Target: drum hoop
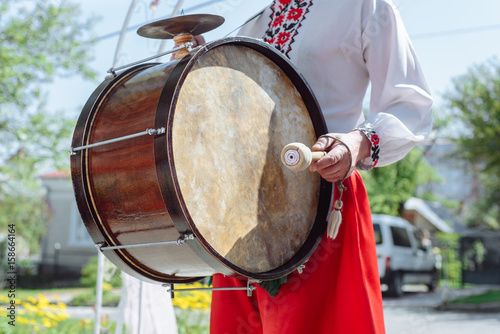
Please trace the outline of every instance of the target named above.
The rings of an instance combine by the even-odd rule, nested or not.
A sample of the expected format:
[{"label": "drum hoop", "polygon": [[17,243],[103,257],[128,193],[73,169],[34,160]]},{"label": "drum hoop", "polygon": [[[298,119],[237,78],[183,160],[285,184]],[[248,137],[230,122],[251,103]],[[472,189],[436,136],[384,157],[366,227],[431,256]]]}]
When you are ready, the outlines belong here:
[{"label": "drum hoop", "polygon": [[[83,222],[93,241],[97,245],[104,244],[111,246],[116,246],[121,245],[110,232],[104,227],[98,210],[94,202],[87,162],[89,157],[87,150],[82,150],[79,154],[71,156],[71,176],[77,205]],[[98,113],[100,105],[113,88],[131,76],[147,68],[153,67],[161,63],[149,63],[136,66],[123,71],[116,76],[107,78],[96,88],[85,104],[77,122],[73,136],[72,143],[72,148],[89,144],[93,123]],[[110,260],[122,270],[139,279],[146,278],[154,282],[162,281],[172,283],[175,279],[167,275],[157,272],[149,268],[146,271],[138,260],[133,260],[126,250],[113,250],[105,255]],[[185,283],[193,282],[201,279],[198,277],[180,277],[178,282]]]},{"label": "drum hoop", "polygon": [[330,208],[332,188],[332,184],[321,178],[320,193],[315,221],[308,237],[298,252],[289,260],[279,267],[264,273],[252,273],[237,266],[230,262],[218,253],[204,238],[196,226],[188,210],[177,179],[175,163],[173,154],[172,133],[175,109],[182,85],[199,57],[211,50],[220,46],[228,44],[244,46],[259,52],[277,65],[291,80],[302,98],[309,113],[317,137],[328,132],[320,107],[310,87],[304,78],[287,58],[272,46],[257,39],[245,37],[229,37],[211,42],[206,44],[193,55],[189,55],[180,60],[168,78],[160,97],[155,120],[155,128],[166,127],[166,135],[154,138],[154,147],[157,175],[163,199],[176,227],[181,234],[192,233],[196,236],[195,240],[188,241],[187,243],[199,257],[218,272],[228,275],[237,274],[256,279],[268,280],[282,277],[298,268],[306,259],[310,257],[320,242],[326,229],[326,221]]}]

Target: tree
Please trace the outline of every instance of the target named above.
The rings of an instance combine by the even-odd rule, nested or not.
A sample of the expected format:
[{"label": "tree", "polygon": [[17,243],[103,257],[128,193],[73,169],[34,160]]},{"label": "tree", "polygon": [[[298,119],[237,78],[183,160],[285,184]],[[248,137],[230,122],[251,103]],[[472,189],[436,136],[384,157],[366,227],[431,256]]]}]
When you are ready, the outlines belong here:
[{"label": "tree", "polygon": [[416,147],[408,153],[406,157],[396,163],[383,167],[377,167],[368,172],[361,172],[365,182],[371,209],[373,213],[385,214],[397,216],[401,215],[401,211],[405,202],[414,195],[418,186],[438,179],[434,170],[423,158],[423,151],[421,147]]},{"label": "tree", "polygon": [[480,182],[484,192],[481,197],[472,207],[467,220],[470,225],[483,225],[498,228],[500,219],[500,64],[495,57],[483,64],[472,67],[463,75],[453,80],[453,91],[445,96],[448,101],[453,112],[454,118],[460,121],[461,127],[456,128],[457,136],[455,140],[459,148],[456,154],[464,159],[481,172]]},{"label": "tree", "polygon": [[44,86],[57,76],[80,75],[86,78],[93,78],[95,74],[86,65],[91,59],[88,51],[93,42],[88,33],[92,20],[81,20],[79,7],[68,2],[62,1],[33,0],[27,1],[0,0],[0,42],[2,46],[0,50],[0,231],[4,230],[8,223],[16,225],[16,234],[28,243],[32,252],[37,250],[40,238],[45,233],[49,212],[43,197],[43,192],[37,178],[40,169],[47,164],[57,167],[68,167],[67,148],[74,125],[60,113],[50,113],[45,110],[44,99]]}]

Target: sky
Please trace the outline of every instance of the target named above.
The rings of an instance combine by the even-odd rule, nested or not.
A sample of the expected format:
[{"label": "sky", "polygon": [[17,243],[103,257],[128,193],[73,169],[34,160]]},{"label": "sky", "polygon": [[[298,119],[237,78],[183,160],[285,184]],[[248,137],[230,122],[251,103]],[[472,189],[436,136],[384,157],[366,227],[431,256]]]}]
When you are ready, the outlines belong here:
[{"label": "sky", "polygon": [[[452,90],[452,79],[463,75],[472,66],[486,62],[496,56],[500,58],[500,0],[393,0],[401,15],[411,39],[435,100],[434,111],[438,112],[447,106],[442,95]],[[112,65],[119,38],[119,33],[123,25],[132,0],[86,0],[81,2],[83,16],[96,16],[101,19],[94,25],[94,34],[100,39],[95,49],[89,51],[94,54],[95,60],[88,65],[98,73],[98,81],[87,81],[77,78],[58,79],[47,88],[49,92],[48,105],[51,110],[64,112],[70,117],[77,118],[84,104],[93,91],[104,78]],[[154,12],[149,9],[150,0],[142,0],[137,2],[128,25],[129,29],[122,41],[122,47],[118,59],[118,66],[157,54],[160,42],[141,37],[136,34],[137,28],[145,23],[170,16],[178,0],[160,0]],[[185,14],[215,14],[223,16],[226,21],[222,26],[204,35],[207,41],[223,37],[235,29],[248,18],[269,4],[270,0],[184,0],[181,7]],[[171,41],[167,41],[165,49],[172,48]]]}]

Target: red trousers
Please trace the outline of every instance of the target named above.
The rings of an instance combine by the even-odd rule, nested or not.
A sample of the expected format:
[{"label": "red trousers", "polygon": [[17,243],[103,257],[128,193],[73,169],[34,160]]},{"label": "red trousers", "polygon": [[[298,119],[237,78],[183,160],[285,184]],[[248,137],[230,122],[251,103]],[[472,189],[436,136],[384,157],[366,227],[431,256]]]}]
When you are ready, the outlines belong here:
[{"label": "red trousers", "polygon": [[[295,271],[289,275],[286,283],[281,286],[277,295],[273,298],[259,286],[250,298],[245,291],[213,291],[212,296],[211,323],[211,334],[318,334],[322,333],[349,334],[385,334],[383,315],[383,309],[373,229],[367,195],[360,174],[356,171],[343,183],[347,188],[343,195],[344,206],[342,212],[343,220],[336,240],[331,240],[325,235],[317,249],[306,263],[302,275]],[[246,286],[246,282],[216,274],[213,280],[214,287]]]}]

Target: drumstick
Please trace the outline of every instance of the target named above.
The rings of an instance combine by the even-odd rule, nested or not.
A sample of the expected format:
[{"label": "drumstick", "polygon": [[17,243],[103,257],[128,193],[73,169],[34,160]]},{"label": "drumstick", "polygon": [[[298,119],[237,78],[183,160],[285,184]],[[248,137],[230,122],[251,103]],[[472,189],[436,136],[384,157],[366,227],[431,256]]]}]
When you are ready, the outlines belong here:
[{"label": "drumstick", "polygon": [[304,170],[308,168],[312,162],[316,162],[326,155],[326,152],[322,151],[312,151],[305,145],[301,143],[290,143],[283,148],[281,154],[281,160],[284,165],[288,168],[294,171],[300,171]]}]

